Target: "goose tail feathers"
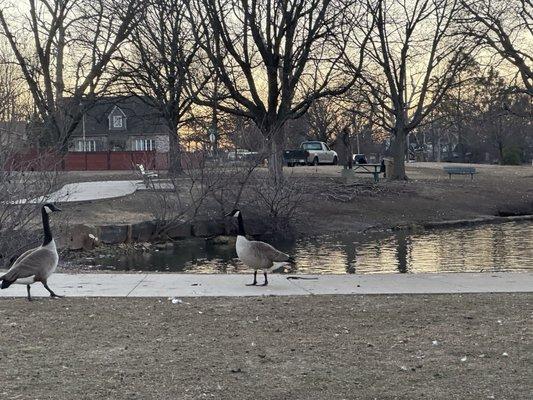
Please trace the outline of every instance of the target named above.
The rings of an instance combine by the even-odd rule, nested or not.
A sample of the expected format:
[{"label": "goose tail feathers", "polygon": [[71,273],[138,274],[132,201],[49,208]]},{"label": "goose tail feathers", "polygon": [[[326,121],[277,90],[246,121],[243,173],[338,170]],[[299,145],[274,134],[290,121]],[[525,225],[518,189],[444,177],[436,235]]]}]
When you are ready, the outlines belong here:
[{"label": "goose tail feathers", "polygon": [[287,260],[287,262],[294,265],[296,262],[296,260],[291,256],[289,256]]}]

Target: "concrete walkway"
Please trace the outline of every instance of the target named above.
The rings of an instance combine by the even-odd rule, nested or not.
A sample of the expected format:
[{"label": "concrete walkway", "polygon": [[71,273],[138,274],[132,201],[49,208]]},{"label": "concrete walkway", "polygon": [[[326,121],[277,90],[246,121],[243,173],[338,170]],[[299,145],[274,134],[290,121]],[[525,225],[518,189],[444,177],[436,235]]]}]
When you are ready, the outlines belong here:
[{"label": "concrete walkway", "polygon": [[[269,278],[270,284],[266,287],[257,287],[244,286],[252,280],[252,274],[110,274],[53,274],[48,283],[56,293],[72,297],[175,297],[230,296],[296,295],[343,294],[419,294],[509,292],[533,292],[533,273],[500,273],[450,273],[428,274],[380,274],[358,275],[287,275],[271,274]],[[26,297],[25,285],[13,285],[7,289],[0,291],[0,297]],[[32,295],[37,296],[49,296],[40,283],[32,285]],[[301,279],[286,279],[294,276]],[[258,282],[262,282],[261,275]]]},{"label": "concrete walkway", "polygon": [[142,181],[138,180],[130,180],[126,181],[105,181],[83,182],[67,184],[57,191],[47,196],[29,200],[18,200],[14,204],[37,203],[41,203],[45,201],[62,203],[71,202],[81,202],[108,199],[121,197],[133,194],[137,190],[143,187]]}]

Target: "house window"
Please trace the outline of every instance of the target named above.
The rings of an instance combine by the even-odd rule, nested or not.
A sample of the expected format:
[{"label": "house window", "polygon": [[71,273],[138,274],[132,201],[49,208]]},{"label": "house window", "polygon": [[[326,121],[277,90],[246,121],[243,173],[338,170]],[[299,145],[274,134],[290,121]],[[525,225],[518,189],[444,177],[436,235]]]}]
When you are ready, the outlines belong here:
[{"label": "house window", "polygon": [[153,139],[135,139],[134,148],[137,151],[151,151],[155,150],[155,140]]},{"label": "house window", "polygon": [[123,117],[121,116],[113,116],[113,128],[123,128]]},{"label": "house window", "polygon": [[127,119],[125,113],[117,106],[115,106],[108,115],[109,127],[110,130],[124,130],[126,129],[126,125]]},{"label": "house window", "polygon": [[81,152],[95,152],[96,150],[96,141],[94,140],[77,140],[76,145],[76,151]]}]

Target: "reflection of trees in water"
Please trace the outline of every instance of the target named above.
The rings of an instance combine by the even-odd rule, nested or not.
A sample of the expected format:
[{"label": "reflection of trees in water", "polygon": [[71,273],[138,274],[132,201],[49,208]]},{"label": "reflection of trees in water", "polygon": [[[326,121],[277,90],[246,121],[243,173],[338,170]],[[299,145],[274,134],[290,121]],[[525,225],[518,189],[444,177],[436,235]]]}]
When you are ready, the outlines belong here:
[{"label": "reflection of trees in water", "polygon": [[411,258],[411,237],[403,233],[400,233],[396,235],[397,241],[397,246],[396,255],[398,262],[397,268],[400,273],[405,273],[409,271],[410,264]]},{"label": "reflection of trees in water", "polygon": [[345,244],[344,248],[346,253],[346,272],[349,274],[355,274],[356,272],[356,262],[357,256],[356,243],[350,242]]},{"label": "reflection of trees in water", "polygon": [[505,233],[502,226],[494,226],[491,230],[492,254],[492,266],[498,268],[506,267],[505,263],[512,252],[513,243],[507,243]]},{"label": "reflection of trees in water", "polygon": [[[408,236],[405,232],[396,232],[384,237],[367,237],[362,240],[349,235],[332,238],[317,238],[284,243],[280,248],[296,257],[298,263],[294,270],[285,265],[277,271],[314,273],[318,272],[331,273],[401,272],[477,271],[481,269],[492,270],[533,269],[531,239],[533,232],[533,224],[525,222],[479,227],[464,227],[447,230],[438,230]],[[95,264],[102,265],[100,269],[123,270],[209,272],[238,272],[246,269],[236,258],[234,244],[214,244],[203,239],[193,239],[178,242],[171,246],[159,249],[137,250],[131,254],[111,253],[104,258],[94,259]]]}]

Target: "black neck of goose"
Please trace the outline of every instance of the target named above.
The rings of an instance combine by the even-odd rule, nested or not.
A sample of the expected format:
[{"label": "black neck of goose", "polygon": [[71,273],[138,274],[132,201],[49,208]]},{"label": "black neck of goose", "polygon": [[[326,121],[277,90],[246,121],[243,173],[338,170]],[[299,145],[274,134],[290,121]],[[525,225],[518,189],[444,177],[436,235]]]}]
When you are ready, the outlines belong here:
[{"label": "black neck of goose", "polygon": [[49,216],[44,207],[42,209],[42,217],[43,227],[44,233],[43,246],[45,246],[50,243],[53,239],[52,234],[50,228],[49,220]]},{"label": "black neck of goose", "polygon": [[238,218],[238,235],[245,236],[244,224],[243,223],[242,213],[240,211],[237,220]]}]

